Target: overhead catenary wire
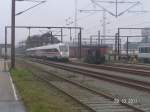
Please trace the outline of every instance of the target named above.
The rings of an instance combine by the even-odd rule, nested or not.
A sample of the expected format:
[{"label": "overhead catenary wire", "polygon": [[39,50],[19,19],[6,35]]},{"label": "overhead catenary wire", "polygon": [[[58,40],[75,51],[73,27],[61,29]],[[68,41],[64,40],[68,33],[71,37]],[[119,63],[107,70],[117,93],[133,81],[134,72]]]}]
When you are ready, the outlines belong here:
[{"label": "overhead catenary wire", "polygon": [[42,1],[38,3],[39,4],[34,5],[31,7],[30,7],[23,11],[17,13],[16,16],[20,15],[30,10],[31,9],[32,9],[46,2],[47,1]]},{"label": "overhead catenary wire", "polygon": [[[119,0],[111,1],[103,1],[91,0],[92,3],[101,8],[111,15],[117,18],[118,17],[124,14],[129,11],[131,10],[129,9],[132,9],[137,6],[141,4],[143,4],[139,1],[132,1],[134,2],[130,1],[117,1]],[[113,5],[115,4],[115,8],[116,6],[115,12],[112,11],[108,9],[104,6],[101,4],[100,3],[114,4]],[[119,4],[128,4],[132,5],[120,12],[117,10],[119,10],[118,7]],[[139,10],[138,12],[140,12]],[[143,12],[145,12],[144,10]]]},{"label": "overhead catenary wire", "polygon": [[[18,0],[18,1],[23,1],[24,2],[25,1],[25,2],[38,2],[38,3],[43,2],[39,0]],[[17,0],[16,0],[17,1]]]}]

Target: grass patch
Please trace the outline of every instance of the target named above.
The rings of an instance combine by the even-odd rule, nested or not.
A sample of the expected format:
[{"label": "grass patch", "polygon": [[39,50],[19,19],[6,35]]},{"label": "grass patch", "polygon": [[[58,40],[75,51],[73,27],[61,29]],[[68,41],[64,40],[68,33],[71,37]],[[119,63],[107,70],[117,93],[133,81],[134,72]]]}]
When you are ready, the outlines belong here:
[{"label": "grass patch", "polygon": [[12,77],[15,84],[19,93],[20,94],[23,101],[26,106],[28,111],[31,112],[79,112],[79,109],[78,111],[74,109],[74,104],[69,97],[66,96],[59,91],[55,88],[52,86],[47,85],[47,84],[40,81],[33,76],[31,72],[25,69],[18,67],[14,68],[16,69],[11,70]]}]

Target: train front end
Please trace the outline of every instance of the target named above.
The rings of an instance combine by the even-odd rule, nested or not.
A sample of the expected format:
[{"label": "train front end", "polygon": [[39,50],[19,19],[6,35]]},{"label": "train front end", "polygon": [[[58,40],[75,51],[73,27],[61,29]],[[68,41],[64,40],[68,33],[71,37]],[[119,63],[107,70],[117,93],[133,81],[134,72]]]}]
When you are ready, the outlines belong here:
[{"label": "train front end", "polygon": [[150,63],[150,43],[140,43],[139,46],[139,50],[138,57],[140,62],[149,63]]},{"label": "train front end", "polygon": [[61,57],[59,58],[64,59],[69,59],[69,45],[65,44],[61,44],[59,45],[60,55]]}]

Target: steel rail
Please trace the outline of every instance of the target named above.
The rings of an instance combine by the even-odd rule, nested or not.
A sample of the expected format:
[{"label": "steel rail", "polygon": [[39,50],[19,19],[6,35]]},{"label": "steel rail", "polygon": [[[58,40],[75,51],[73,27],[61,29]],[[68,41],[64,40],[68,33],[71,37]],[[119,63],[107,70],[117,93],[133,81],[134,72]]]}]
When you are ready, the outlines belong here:
[{"label": "steel rail", "polygon": [[101,65],[89,64],[85,63],[75,62],[74,63],[73,61],[69,63],[75,65],[80,65],[84,66],[89,67],[100,69],[108,70],[120,72],[128,73],[136,75],[150,77],[150,67],[148,72],[148,70],[144,70],[143,68],[143,70],[138,67],[136,68],[137,67],[131,68],[134,66],[130,67],[132,66],[127,67],[125,64],[125,66],[123,65],[117,65],[113,64],[109,65],[111,64],[105,65]]},{"label": "steel rail", "polygon": [[[136,69],[136,70],[139,69],[139,70],[147,70],[150,71],[150,65],[147,65],[146,64],[144,65],[144,64],[121,64],[121,63],[108,64],[108,65],[110,65],[110,66],[115,66],[115,67],[133,68],[133,69]],[[107,65],[107,64],[106,65]]]},{"label": "steel rail", "polygon": [[[90,91],[94,93],[104,97],[112,101],[114,101],[114,97],[103,92],[99,92],[93,89],[89,88],[88,87],[78,83],[74,81],[68,80],[70,79],[65,78],[60,75],[59,76],[54,74],[54,73],[49,72],[51,71],[44,70],[41,68],[38,69],[42,69],[40,70],[46,73],[54,76],[58,78],[66,81],[77,86]],[[132,105],[130,105],[126,103],[119,102],[120,104],[134,110],[140,112],[145,112],[145,111]],[[68,95],[69,94],[63,91],[57,87],[56,88],[63,92],[74,99],[78,102],[86,106],[86,107],[88,106],[83,103],[78,101],[77,100],[77,99],[70,95]],[[51,84],[49,80],[47,79],[49,78],[47,78],[42,79],[48,82],[47,83]],[[44,64],[48,65],[47,64],[46,62],[45,64],[43,62],[39,62],[39,59],[38,62],[36,61],[37,64],[38,63],[46,65]],[[39,77],[43,76],[41,75],[42,76],[37,76]],[[54,85],[52,86],[56,87]]]},{"label": "steel rail", "polygon": [[[41,76],[43,75],[40,76],[31,71],[30,71],[34,76],[41,80],[42,80],[48,84],[54,87],[54,88],[58,88],[57,89],[65,94],[70,97],[77,102],[88,109],[93,112],[97,112],[90,107],[77,99],[73,96],[62,90],[56,86],[51,83],[50,80],[48,80],[45,76],[45,78]],[[43,70],[42,69],[42,71],[43,71]]]},{"label": "steel rail", "polygon": [[144,82],[132,79],[120,77],[119,76],[115,76],[102,73],[92,71],[88,70],[80,69],[82,68],[72,67],[68,65],[69,66],[67,66],[62,63],[60,65],[60,63],[58,64],[57,62],[57,64],[53,62],[47,61],[43,61],[35,59],[37,60],[34,62],[40,62],[38,63],[44,64],[58,68],[73,72],[74,72],[85,75],[96,78],[102,80],[113,82],[124,86],[131,87],[136,89],[141,90],[148,92],[150,92],[149,83]]}]

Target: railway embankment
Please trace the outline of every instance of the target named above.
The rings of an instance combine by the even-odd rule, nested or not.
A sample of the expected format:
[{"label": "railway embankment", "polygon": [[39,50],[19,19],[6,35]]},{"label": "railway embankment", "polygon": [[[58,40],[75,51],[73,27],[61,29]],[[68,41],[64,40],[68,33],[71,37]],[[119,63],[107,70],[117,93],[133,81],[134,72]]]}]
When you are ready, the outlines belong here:
[{"label": "railway embankment", "polygon": [[[28,65],[27,64],[23,62],[17,61],[17,65],[15,69],[11,70],[13,80],[20,95],[21,95],[21,99],[22,99],[26,107],[29,112],[79,112],[80,110],[84,110],[84,107],[83,107],[66,95],[57,89],[52,86],[48,85],[44,82],[35,77],[34,78],[33,71],[34,73],[36,69],[36,72],[41,73],[34,66]],[[30,70],[26,68],[28,67],[27,66],[31,68]],[[51,77],[52,80],[56,80],[55,79]]]}]

